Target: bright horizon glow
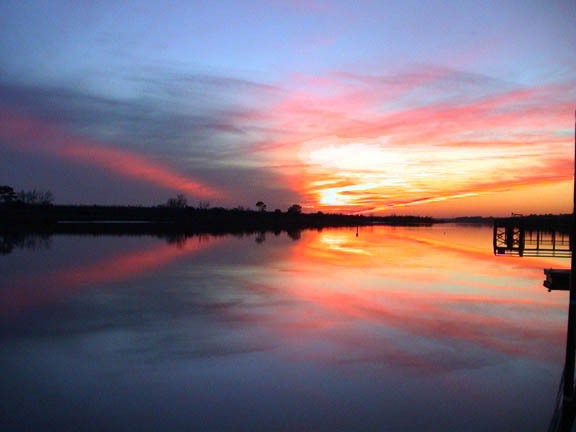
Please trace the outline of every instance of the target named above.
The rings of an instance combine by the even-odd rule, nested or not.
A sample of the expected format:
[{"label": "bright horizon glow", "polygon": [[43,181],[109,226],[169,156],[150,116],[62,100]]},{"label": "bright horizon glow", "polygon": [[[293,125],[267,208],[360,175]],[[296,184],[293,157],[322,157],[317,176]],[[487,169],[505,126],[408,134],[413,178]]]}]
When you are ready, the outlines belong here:
[{"label": "bright horizon glow", "polygon": [[[466,101],[436,102],[428,106],[380,112],[382,103],[392,104],[403,100],[401,95],[388,100],[385,95],[394,94],[394,85],[381,85],[382,101],[373,92],[364,95],[356,85],[336,80],[329,84],[343,93],[327,99],[321,95],[295,95],[295,100],[282,101],[274,112],[264,113],[263,117],[280,124],[289,133],[264,149],[271,160],[294,160],[287,170],[287,179],[305,198],[307,208],[325,211],[384,214],[408,207],[421,214],[442,215],[442,211],[433,210],[434,204],[457,199],[462,207],[458,214],[498,214],[502,211],[466,205],[471,198],[484,195],[496,205],[504,192],[530,190],[547,185],[562,185],[562,196],[555,195],[556,205],[549,208],[549,200],[535,201],[532,196],[530,212],[570,212],[570,195],[569,182],[573,177],[571,115],[569,98],[576,88],[576,82],[548,85],[530,89],[515,89]],[[432,92],[437,98],[444,98],[443,92]],[[510,208],[514,212],[525,211],[525,204],[522,209]]]}]

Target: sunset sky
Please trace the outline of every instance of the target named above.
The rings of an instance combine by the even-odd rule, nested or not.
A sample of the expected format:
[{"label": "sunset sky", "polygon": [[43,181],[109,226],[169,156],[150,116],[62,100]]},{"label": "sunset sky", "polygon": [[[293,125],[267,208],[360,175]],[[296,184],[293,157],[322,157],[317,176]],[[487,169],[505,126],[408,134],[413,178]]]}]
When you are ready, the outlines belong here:
[{"label": "sunset sky", "polygon": [[318,211],[372,214],[411,214],[441,216],[571,212],[576,93],[576,2],[568,0],[431,1],[425,0],[289,0],[135,1],[5,0],[0,3],[0,182],[18,189],[49,189],[58,203],[159,204],[178,193],[184,193],[192,205],[207,200],[214,206],[251,207],[262,199],[271,210],[300,202],[306,212]]}]

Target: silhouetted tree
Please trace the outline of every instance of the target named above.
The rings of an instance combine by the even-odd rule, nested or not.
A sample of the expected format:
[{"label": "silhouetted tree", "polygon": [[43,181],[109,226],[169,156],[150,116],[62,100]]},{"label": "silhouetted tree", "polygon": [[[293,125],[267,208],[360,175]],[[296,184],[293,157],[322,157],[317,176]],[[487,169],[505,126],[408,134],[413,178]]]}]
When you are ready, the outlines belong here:
[{"label": "silhouetted tree", "polygon": [[2,185],[1,187],[0,185],[0,204],[5,204],[12,203],[16,201],[17,201],[17,195],[12,187],[6,185]]},{"label": "silhouetted tree", "polygon": [[43,191],[34,189],[29,191],[22,191],[17,193],[17,200],[25,204],[32,205],[51,205],[54,199],[52,193],[49,191]]},{"label": "silhouetted tree", "polygon": [[167,207],[174,208],[185,208],[189,205],[188,204],[186,197],[182,194],[178,194],[175,198],[171,198],[167,200],[166,205]]},{"label": "silhouetted tree", "polygon": [[262,212],[264,212],[266,210],[267,206],[264,202],[260,201],[259,201],[254,205]]},{"label": "silhouetted tree", "polygon": [[301,205],[297,204],[294,204],[288,208],[287,213],[294,214],[299,214],[302,212],[302,208]]},{"label": "silhouetted tree", "polygon": [[197,208],[201,210],[206,210],[210,208],[210,202],[208,201],[200,201],[198,202],[198,206]]}]

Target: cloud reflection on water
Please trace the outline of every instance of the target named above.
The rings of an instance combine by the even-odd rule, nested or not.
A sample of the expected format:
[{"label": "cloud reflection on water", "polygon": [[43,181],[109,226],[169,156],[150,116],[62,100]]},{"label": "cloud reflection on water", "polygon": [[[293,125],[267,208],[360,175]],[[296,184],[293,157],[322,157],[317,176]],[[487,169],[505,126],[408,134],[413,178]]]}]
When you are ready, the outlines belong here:
[{"label": "cloud reflection on water", "polygon": [[[278,409],[293,410],[296,399],[310,403],[303,407],[312,429],[319,429],[326,412],[355,396],[365,401],[359,411],[372,414],[377,425],[411,405],[421,418],[431,419],[446,405],[471,406],[440,421],[447,430],[482,412],[481,430],[496,429],[504,422],[522,423],[520,412],[550,399],[551,404],[561,365],[566,309],[565,293],[547,293],[541,285],[541,266],[563,266],[561,261],[538,259],[497,259],[488,248],[491,228],[438,226],[432,228],[401,228],[379,227],[361,229],[357,238],[355,229],[305,230],[297,243],[285,236],[270,236],[258,245],[251,238],[223,238],[202,243],[188,241],[184,246],[156,244],[140,252],[95,259],[92,264],[73,265],[78,255],[90,245],[90,239],[83,239],[64,252],[70,257],[70,268],[46,279],[61,287],[32,302],[24,295],[21,306],[28,312],[4,327],[11,350],[4,362],[13,373],[10,381],[18,384],[31,366],[55,382],[69,370],[84,371],[86,360],[91,366],[78,380],[99,380],[102,375],[111,374],[108,391],[127,385],[128,398],[147,392],[178,407],[186,400],[195,407],[197,415],[176,409],[172,421],[200,427],[203,417],[222,429],[234,430],[214,418],[209,407],[233,397],[228,394],[231,385],[242,398],[230,410],[268,400]],[[511,401],[506,414],[498,413],[496,397],[499,391],[509,396],[522,393],[524,402]],[[410,430],[410,416],[400,415],[398,430]],[[209,395],[195,390],[199,382],[212,386]],[[249,424],[259,424],[262,413],[244,419]],[[336,422],[345,422],[345,414],[335,414]],[[294,383],[294,376],[309,377]],[[546,415],[533,423],[539,427]],[[62,246],[55,240],[54,250]]]}]

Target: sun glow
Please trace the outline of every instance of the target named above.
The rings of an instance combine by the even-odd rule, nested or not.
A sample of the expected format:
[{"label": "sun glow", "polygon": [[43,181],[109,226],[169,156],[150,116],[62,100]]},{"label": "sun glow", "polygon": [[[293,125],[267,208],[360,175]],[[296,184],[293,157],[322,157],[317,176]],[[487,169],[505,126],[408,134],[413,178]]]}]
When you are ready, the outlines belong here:
[{"label": "sun glow", "polygon": [[370,256],[372,253],[362,248],[357,247],[350,247],[355,244],[355,243],[350,240],[348,233],[321,233],[320,240],[325,247],[330,250],[347,254],[364,255]]},{"label": "sun glow", "polygon": [[[342,207],[354,212],[386,211],[394,208],[425,204],[492,193],[509,188],[517,179],[517,173],[507,168],[513,155],[509,149],[493,147],[473,149],[437,147],[434,152],[424,146],[392,147],[384,138],[366,139],[362,142],[333,137],[303,143],[298,156],[307,169],[307,178],[311,179],[308,190],[319,206]],[[538,169],[539,161],[535,153],[528,152],[523,156],[528,168]],[[478,185],[476,190],[467,190],[468,183]],[[495,177],[499,182],[493,185]]]},{"label": "sun glow", "polygon": [[[449,70],[444,75],[438,71],[428,80],[377,80],[373,77],[334,75],[317,88],[303,84],[303,90],[296,91],[298,83],[290,83],[295,89],[268,111],[257,118],[277,127],[283,133],[251,150],[279,170],[290,188],[298,193],[305,208],[332,212],[384,214],[398,208],[417,205],[420,214],[438,214],[446,201],[461,201],[459,214],[495,214],[490,209],[496,206],[506,214],[519,208],[502,206],[499,198],[504,193],[567,183],[572,177],[571,97],[576,89],[574,81],[525,88],[487,89],[484,95],[462,93],[462,98],[450,98],[447,92],[432,84],[436,82],[446,85],[452,82]],[[542,201],[531,198],[531,212],[569,212],[569,190],[562,186],[553,200]],[[406,96],[417,87],[423,98],[417,105]],[[479,208],[467,207],[467,203],[475,203]],[[449,212],[454,215],[455,204]]]}]

